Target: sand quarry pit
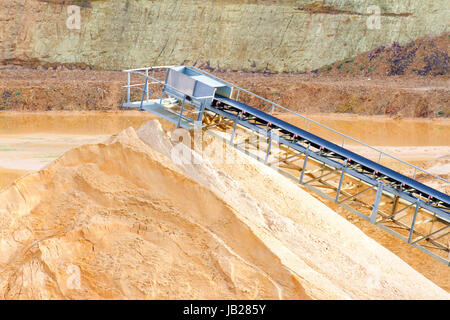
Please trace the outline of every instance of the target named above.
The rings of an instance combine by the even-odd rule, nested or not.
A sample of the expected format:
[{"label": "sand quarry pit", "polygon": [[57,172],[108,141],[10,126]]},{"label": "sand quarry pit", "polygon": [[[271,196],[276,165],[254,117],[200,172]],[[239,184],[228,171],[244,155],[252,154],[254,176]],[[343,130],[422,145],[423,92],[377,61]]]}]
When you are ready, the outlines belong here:
[{"label": "sand quarry pit", "polygon": [[[136,130],[130,127],[100,143],[84,145],[71,149],[39,171],[30,173],[20,178],[0,192],[1,233],[0,242],[0,299],[305,299],[449,299],[450,295],[307,192],[269,168],[230,148],[229,152],[240,158],[244,165],[232,175],[228,165],[220,166],[182,146],[182,151],[190,154],[196,160],[194,164],[184,164],[172,160],[173,143],[157,121],[153,120]],[[264,181],[250,180],[256,175],[264,174]],[[212,145],[221,142],[213,140]]]}]

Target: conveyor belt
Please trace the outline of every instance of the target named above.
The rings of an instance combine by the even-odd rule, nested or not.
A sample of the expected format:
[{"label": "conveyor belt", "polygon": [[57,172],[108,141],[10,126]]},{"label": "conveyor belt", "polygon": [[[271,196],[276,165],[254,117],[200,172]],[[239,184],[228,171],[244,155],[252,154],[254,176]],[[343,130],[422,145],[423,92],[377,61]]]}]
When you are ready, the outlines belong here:
[{"label": "conveyor belt", "polygon": [[[414,179],[416,171],[421,169],[406,163],[409,167],[414,169],[414,178],[408,177],[347,149],[295,126],[262,111],[237,101],[241,91],[263,102],[289,111],[285,108],[194,67],[178,66],[139,69],[127,70],[127,100],[123,106],[151,112],[175,124],[189,130],[199,128],[215,136],[215,130],[206,130],[211,127],[221,128],[220,123],[233,124],[233,131],[217,135],[225,134],[224,139],[236,148],[274,168],[279,172],[326,199],[334,202],[351,212],[450,266],[450,196]],[[156,69],[167,69],[165,82],[148,74]],[[131,73],[145,77],[145,83],[137,85],[131,84]],[[169,108],[161,103],[165,96],[177,99],[179,103]],[[142,89],[140,101],[131,101],[131,89]],[[148,83],[157,84],[162,90],[156,94],[149,92]],[[234,142],[238,129],[240,142]],[[439,178],[423,170],[432,177]],[[236,100],[230,99],[233,93]],[[149,95],[156,99],[149,100]],[[263,144],[259,143],[262,136]],[[260,157],[265,153],[265,158]]]},{"label": "conveyor belt", "polygon": [[443,202],[444,206],[450,208],[450,197],[447,195],[406,176],[399,173],[346,149],[326,140],[270,115],[264,112],[239,102],[220,95],[216,95],[215,100],[252,115],[276,128],[282,129],[286,133],[298,136],[308,141],[316,147],[322,147],[327,150],[331,151],[345,159],[350,159],[350,161],[357,163],[364,167],[394,180],[408,188],[416,190],[424,197],[432,199],[437,199]]}]

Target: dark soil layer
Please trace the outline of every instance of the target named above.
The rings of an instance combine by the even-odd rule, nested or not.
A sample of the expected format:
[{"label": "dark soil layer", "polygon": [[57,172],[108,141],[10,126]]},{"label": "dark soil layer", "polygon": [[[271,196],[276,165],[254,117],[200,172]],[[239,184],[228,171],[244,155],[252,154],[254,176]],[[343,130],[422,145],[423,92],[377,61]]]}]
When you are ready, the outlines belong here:
[{"label": "dark soil layer", "polygon": [[426,37],[418,39],[403,46],[395,42],[388,45],[379,47],[373,50],[356,56],[351,58],[336,62],[313,71],[312,73],[346,76],[402,76],[406,75],[419,76],[450,76],[450,58],[448,53],[450,42],[450,34],[447,33],[437,37]]},{"label": "dark soil layer", "polygon": [[[304,113],[346,113],[366,115],[385,115],[397,117],[445,118],[450,116],[449,95],[449,58],[448,54],[449,34],[433,38],[423,38],[403,46],[394,43],[355,57],[334,63],[309,73],[292,75],[244,72],[212,69],[207,65],[200,65],[201,68],[292,110]],[[71,110],[119,110],[125,99],[125,90],[121,87],[126,84],[126,74],[119,71],[106,71],[92,70],[85,66],[63,65],[32,66],[15,62],[8,65],[0,66],[0,110],[22,111]],[[271,106],[258,105],[256,100],[242,94],[240,97],[246,102],[266,110]],[[140,92],[136,89],[133,93],[133,99],[140,98]]]}]

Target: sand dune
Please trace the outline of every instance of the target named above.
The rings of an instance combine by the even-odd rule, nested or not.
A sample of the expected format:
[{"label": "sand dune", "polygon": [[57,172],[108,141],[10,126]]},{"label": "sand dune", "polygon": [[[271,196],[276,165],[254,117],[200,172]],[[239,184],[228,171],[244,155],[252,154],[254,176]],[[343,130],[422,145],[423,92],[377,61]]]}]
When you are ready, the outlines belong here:
[{"label": "sand dune", "polygon": [[[99,144],[86,145],[70,150],[39,172],[26,175],[0,193],[0,298],[5,299],[123,299],[353,299],[449,299],[449,295],[319,201],[288,180],[246,156],[235,153],[245,163],[237,168],[213,163],[193,152],[198,164],[175,164],[171,159],[172,143],[157,121],[152,121],[137,131],[129,128]],[[212,140],[211,145],[220,143]]]}]

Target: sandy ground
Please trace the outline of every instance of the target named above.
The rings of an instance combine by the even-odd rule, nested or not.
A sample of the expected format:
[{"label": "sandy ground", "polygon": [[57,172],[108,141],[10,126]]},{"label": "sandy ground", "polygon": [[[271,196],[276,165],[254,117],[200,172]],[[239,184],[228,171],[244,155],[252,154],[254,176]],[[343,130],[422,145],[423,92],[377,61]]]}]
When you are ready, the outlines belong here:
[{"label": "sandy ground", "polygon": [[60,156],[65,152],[79,145],[97,143],[106,139],[107,135],[76,135],[36,133],[34,134],[4,135],[0,135],[0,156],[2,167],[11,169],[34,170],[39,170],[52,161]]},{"label": "sandy ground", "polygon": [[5,187],[9,185],[14,181],[19,178],[32,171],[25,170],[21,170],[4,168],[0,167],[0,190]]},{"label": "sandy ground", "polygon": [[[103,140],[107,136],[131,126],[136,130],[146,122],[156,118],[153,114],[134,111],[118,112],[97,112],[42,112],[28,113],[6,112],[0,113],[0,167],[5,169],[34,170],[40,169],[58,157],[64,152],[82,144],[96,143]],[[448,179],[449,170],[447,170],[450,160],[450,121],[439,119],[409,119],[395,120],[379,116],[332,115],[314,114],[308,116],[316,121],[359,140],[393,156]],[[307,130],[341,145],[343,139],[330,131],[311,122]],[[377,161],[380,155],[372,150],[347,139],[344,146],[369,158]],[[400,162],[383,156],[380,162],[410,175],[414,174],[409,168]],[[306,128],[306,121],[294,115],[277,114],[280,118],[302,128]],[[173,125],[163,122],[165,129],[169,129]],[[444,192],[450,192],[447,187],[443,186]]]},{"label": "sandy ground", "polygon": [[195,298],[343,299],[450,299],[449,294],[434,284],[386,249],[289,180],[261,164],[245,157],[245,163],[236,173],[241,179],[235,178],[194,153],[196,164],[173,162],[171,143],[156,121],[137,131],[130,128],[100,144],[86,145],[70,150],[41,171],[27,175],[0,193],[0,209],[3,213],[0,267],[0,295],[4,298],[134,298],[138,299]]},{"label": "sandy ground", "polygon": [[[394,119],[383,116],[369,116],[345,114],[312,114],[307,116],[328,127],[372,146],[386,146],[390,147],[397,146],[401,147],[410,146],[450,146],[450,121],[447,119]],[[341,145],[342,138],[330,130],[323,128],[316,124],[311,122],[308,127],[309,131]],[[298,116],[285,113],[275,113],[274,115],[285,121],[302,128],[306,128],[306,120],[302,119]],[[352,145],[357,144],[353,141],[347,138],[344,145]]]}]

